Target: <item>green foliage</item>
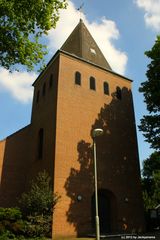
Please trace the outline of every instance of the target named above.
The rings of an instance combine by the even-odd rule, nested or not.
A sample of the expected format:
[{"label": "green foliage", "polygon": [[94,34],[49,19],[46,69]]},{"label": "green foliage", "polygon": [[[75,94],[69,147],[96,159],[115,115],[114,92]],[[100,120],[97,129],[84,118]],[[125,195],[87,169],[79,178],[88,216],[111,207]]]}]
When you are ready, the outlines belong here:
[{"label": "green foliage", "polygon": [[59,18],[59,10],[66,8],[66,0],[39,0],[35,1],[31,0],[14,0],[6,1],[0,0],[0,58],[0,65],[8,69],[12,70],[16,64],[21,64],[26,66],[28,70],[32,70],[35,64],[41,62],[43,55],[47,53],[45,45],[41,44],[40,42],[42,34],[47,34],[48,30],[56,27],[56,24]]},{"label": "green foliage", "polygon": [[32,215],[30,216],[43,215],[52,215],[52,213],[56,204],[60,197],[56,194],[53,194],[53,191],[50,183],[51,181],[51,179],[45,170],[44,172],[40,172],[35,179],[31,183],[30,189],[27,193],[23,193],[19,202],[22,212],[27,216]]},{"label": "green foliage", "polygon": [[156,42],[150,51],[145,52],[146,56],[150,58],[151,60],[150,64],[148,65],[148,69],[146,73],[147,79],[146,81],[142,83],[140,89],[139,87],[139,91],[143,93],[144,95],[146,105],[148,110],[150,114],[145,116],[141,119],[141,123],[139,127],[146,139],[146,141],[150,143],[152,148],[157,149],[155,150],[160,150],[160,36],[157,36]]},{"label": "green foliage", "polygon": [[143,196],[145,208],[147,210],[153,208],[155,208],[160,202],[160,153],[158,152],[153,152],[150,157],[143,162],[143,169],[142,176],[143,174],[142,182]]},{"label": "green foliage", "polygon": [[160,170],[158,170],[153,174],[153,178],[154,190],[153,197],[155,205],[155,208],[160,202]]},{"label": "green foliage", "polygon": [[36,178],[32,181],[31,182],[30,190],[26,193],[23,193],[19,202],[20,206],[20,210],[21,209],[26,220],[25,229],[25,233],[24,231],[25,236],[30,237],[35,237],[44,236],[51,237],[52,223],[52,215],[56,204],[60,197],[58,194],[53,194],[53,190],[51,183],[51,179],[47,173],[48,172],[44,171],[38,174]]},{"label": "green foliage", "polygon": [[49,176],[46,171],[44,171],[39,173],[35,179],[31,183],[30,189],[27,193],[23,193],[21,198],[19,202],[20,204],[20,208],[0,208],[0,239],[25,239],[29,237],[34,237],[32,238],[38,239],[38,237],[51,237],[52,229],[52,217],[55,206],[60,197],[56,194],[53,194],[51,182],[51,178]]},{"label": "green foliage", "polygon": [[146,75],[148,79],[148,80],[142,83],[140,88],[140,92],[144,92],[145,102],[147,106],[147,110],[150,112],[155,112],[160,111],[160,102],[159,104],[160,94],[159,88],[160,86],[160,54],[160,36],[158,36],[154,45],[150,51],[147,51],[146,50],[145,55],[151,59],[151,61],[149,65],[148,64],[148,69]]},{"label": "green foliage", "polygon": [[[1,235],[0,239],[14,239],[15,235],[22,234],[24,233],[25,225],[24,221],[22,219],[22,215],[21,211],[17,208],[0,208],[0,237]],[[5,238],[1,238],[2,236]]]},{"label": "green foliage", "polygon": [[22,237],[35,237],[33,238],[40,237],[45,237],[43,236],[51,237],[52,223],[52,215],[46,215],[32,216],[28,216],[24,219],[20,219],[22,218],[22,214],[19,209],[15,208],[1,208],[0,211],[1,215],[0,228],[0,240],[3,239],[16,239],[17,237],[21,237],[21,239],[25,239]]},{"label": "green foliage", "polygon": [[153,199],[152,200],[151,196],[149,196],[148,192],[144,190],[143,193],[143,195],[144,207],[147,212],[149,209],[153,209],[155,206]]},{"label": "green foliage", "polygon": [[31,240],[49,240],[52,238],[47,239],[49,238],[41,237],[27,238],[23,236],[16,236],[8,231],[7,231],[1,235],[0,236],[0,240],[10,240],[8,239],[17,240],[28,240],[26,239]]},{"label": "green foliage", "polygon": [[149,179],[153,178],[153,174],[157,171],[160,170],[160,154],[159,152],[155,152],[151,154],[150,157],[143,161],[143,173],[142,171],[143,177],[144,177],[148,179]]},{"label": "green foliage", "polygon": [[19,208],[0,208],[0,221],[5,220],[13,220],[11,221],[15,220],[18,220],[22,218],[22,214]]},{"label": "green foliage", "polygon": [[27,217],[27,221],[25,227],[25,236],[28,237],[46,237],[51,237],[52,229],[52,216],[44,216],[41,215],[37,216],[31,216]]},{"label": "green foliage", "polygon": [[14,234],[9,231],[6,231],[1,234],[0,235],[0,240],[7,240],[12,239],[16,239]]}]

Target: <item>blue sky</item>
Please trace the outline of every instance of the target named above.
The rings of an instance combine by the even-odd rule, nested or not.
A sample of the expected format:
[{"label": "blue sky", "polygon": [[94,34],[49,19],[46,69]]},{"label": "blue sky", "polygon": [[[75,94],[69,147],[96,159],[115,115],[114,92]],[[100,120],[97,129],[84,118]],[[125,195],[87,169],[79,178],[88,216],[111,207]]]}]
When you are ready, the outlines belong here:
[{"label": "blue sky", "polygon": [[[137,92],[141,82],[146,80],[145,72],[146,72],[148,60],[144,54],[145,51],[150,49],[153,45],[157,35],[160,31],[160,0],[73,0],[69,2],[67,10],[61,12],[61,16],[56,29],[50,31],[48,35],[44,40],[48,46],[49,53],[46,57],[46,62],[50,59],[54,53],[63,43],[78,22],[81,14],[82,18],[104,54],[106,58],[114,70],[134,80],[133,85],[133,92],[135,111],[137,126],[144,113],[146,113],[143,95]],[[0,124],[0,139],[2,139],[28,124],[30,123],[32,96],[33,90],[31,86],[37,75],[37,73],[33,72],[28,73],[24,71],[10,73],[6,70],[0,67],[0,107],[1,111]],[[141,133],[137,129],[139,148],[139,153],[141,161],[150,155],[153,151],[145,141]],[[83,13],[80,14],[76,9],[84,2]]]}]

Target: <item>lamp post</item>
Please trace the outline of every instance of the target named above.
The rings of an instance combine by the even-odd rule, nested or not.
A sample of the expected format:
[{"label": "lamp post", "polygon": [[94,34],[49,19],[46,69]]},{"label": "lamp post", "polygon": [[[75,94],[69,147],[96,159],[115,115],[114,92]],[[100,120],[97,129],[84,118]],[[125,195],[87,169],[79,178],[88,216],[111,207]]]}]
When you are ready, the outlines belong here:
[{"label": "lamp post", "polygon": [[100,228],[99,223],[98,206],[98,199],[97,182],[97,167],[96,150],[96,137],[101,136],[103,134],[103,130],[99,128],[95,128],[97,129],[93,129],[92,134],[93,142],[94,158],[94,176],[95,192],[95,207],[96,213],[95,217],[96,231],[96,240],[100,240]]}]

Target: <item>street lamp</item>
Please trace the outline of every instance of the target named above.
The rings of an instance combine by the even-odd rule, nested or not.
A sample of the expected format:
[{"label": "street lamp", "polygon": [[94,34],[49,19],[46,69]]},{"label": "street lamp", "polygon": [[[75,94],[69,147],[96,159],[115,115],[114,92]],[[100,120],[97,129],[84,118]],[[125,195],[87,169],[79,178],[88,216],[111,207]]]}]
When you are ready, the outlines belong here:
[{"label": "street lamp", "polygon": [[96,151],[96,137],[98,137],[102,135],[103,135],[103,130],[99,128],[95,128],[97,129],[93,129],[92,134],[93,142],[94,158],[94,176],[95,192],[95,207],[96,213],[95,217],[96,231],[96,240],[100,240],[100,228],[99,223],[98,206],[98,201],[97,184],[97,168]]}]

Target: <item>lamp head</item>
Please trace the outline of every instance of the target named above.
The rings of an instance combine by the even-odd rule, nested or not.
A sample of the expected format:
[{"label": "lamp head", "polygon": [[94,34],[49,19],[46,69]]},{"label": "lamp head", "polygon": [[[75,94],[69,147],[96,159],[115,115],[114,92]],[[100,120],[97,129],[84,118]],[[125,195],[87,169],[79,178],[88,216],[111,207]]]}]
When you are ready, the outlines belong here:
[{"label": "lamp head", "polygon": [[93,129],[92,134],[92,138],[95,138],[99,136],[103,135],[103,129],[97,128],[95,129]]}]

